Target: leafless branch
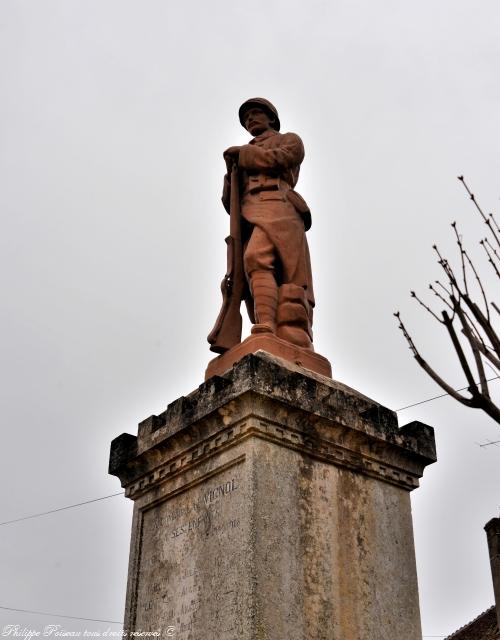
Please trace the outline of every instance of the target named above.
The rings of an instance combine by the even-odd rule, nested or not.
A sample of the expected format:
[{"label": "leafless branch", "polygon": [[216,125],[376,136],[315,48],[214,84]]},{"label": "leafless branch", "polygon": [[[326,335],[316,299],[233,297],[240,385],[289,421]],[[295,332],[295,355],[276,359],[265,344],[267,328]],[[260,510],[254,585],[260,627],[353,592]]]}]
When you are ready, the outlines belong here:
[{"label": "leafless branch", "polygon": [[435,283],[437,285],[441,288],[442,288],[445,293],[449,296],[452,295],[452,292],[447,289],[440,281],[436,280]]},{"label": "leafless branch", "polygon": [[[453,312],[454,310],[452,306],[441,293],[438,292],[435,287],[431,284],[429,284],[429,288],[443,303],[444,304]],[[435,284],[440,284],[437,280]],[[443,288],[447,291],[444,287]]]},{"label": "leafless branch", "polygon": [[481,341],[475,336],[471,336],[469,339],[471,345],[474,344],[474,347],[484,355],[497,369],[497,371],[493,370],[497,374],[500,369],[500,360],[492,353],[490,348]]},{"label": "leafless branch", "polygon": [[[480,409],[495,420],[500,423],[500,410],[491,398],[485,373],[485,366],[490,367],[497,375],[500,370],[500,339],[491,321],[490,306],[500,315],[500,308],[493,302],[489,303],[479,272],[465,247],[456,222],[452,222],[452,226],[460,255],[461,278],[459,279],[448,259],[443,256],[436,245],[432,246],[438,257],[438,263],[445,273],[448,283],[444,284],[438,280],[428,286],[434,295],[445,307],[440,317],[412,290],[411,295],[432,317],[445,327],[467,382],[467,387],[470,397],[461,394],[448,384],[428,363],[419,352],[410,334],[401,319],[399,312],[394,314],[398,319],[400,328],[417,362],[428,375],[447,393],[466,406]],[[488,236],[480,242],[497,276],[500,277],[500,231],[493,214],[485,214],[462,176],[458,176],[489,230],[492,240]],[[484,309],[474,300],[472,288],[479,295]],[[476,284],[472,287],[472,275]]]},{"label": "leafless branch", "polygon": [[463,299],[480,327],[485,333],[497,355],[500,359],[500,341],[495,330],[494,329],[486,316],[482,312],[476,303],[475,303],[467,296],[463,296]]},{"label": "leafless branch", "polygon": [[434,312],[434,311],[419,298],[415,292],[416,291],[411,291],[410,293],[411,297],[412,297],[417,300],[418,303],[439,322],[441,323],[442,321]]},{"label": "leafless branch", "polygon": [[399,321],[399,327],[408,343],[410,349],[415,357],[420,356],[417,349],[403,322],[401,319],[399,310],[393,314]]},{"label": "leafless branch", "polygon": [[[474,194],[470,190],[463,176],[458,176],[458,180],[461,181],[466,190],[474,204],[476,208],[479,212],[483,220],[490,230],[498,246],[500,247],[500,239],[497,232],[498,231],[498,227],[491,212],[487,217],[479,205]],[[496,227],[496,231],[492,223],[492,220]]]},{"label": "leafless branch", "polygon": [[[485,292],[480,278],[475,267],[466,251],[464,253],[465,257],[470,267],[473,272],[479,287],[482,295],[488,321],[490,320],[489,307]],[[468,293],[466,291],[467,295],[468,297]]]},{"label": "leafless branch", "polygon": [[468,294],[468,287],[466,270],[465,259],[464,261],[465,256],[465,252],[460,234],[459,235],[457,228],[455,220],[451,225],[454,231],[456,237],[457,243],[459,247],[462,271],[462,275],[465,291]]},{"label": "leafless branch", "polygon": [[454,272],[447,259],[442,256],[437,246],[438,245],[433,245],[433,250],[437,253],[438,257],[438,263],[444,271],[447,277],[452,290],[456,291],[459,296],[462,292]]},{"label": "leafless branch", "polygon": [[462,331],[467,339],[472,350],[479,378],[479,381],[481,389],[481,395],[489,399],[490,397],[482,360],[480,351],[476,345],[476,341],[471,331],[471,329],[460,306],[457,306],[456,311],[462,327]]},{"label": "leafless branch", "polygon": [[492,247],[487,238],[479,242],[485,251],[488,257],[488,261],[492,266],[497,276],[500,277],[500,272],[492,257],[494,256],[498,262],[500,262],[500,258],[497,253],[495,249]]},{"label": "leafless branch", "polygon": [[488,247],[491,251],[491,252],[494,256],[495,257],[497,262],[500,262],[500,256],[497,251],[491,244],[488,238],[486,238],[485,237],[484,242]]},{"label": "leafless branch", "polygon": [[469,387],[469,391],[473,397],[478,396],[478,390],[471,371],[466,357],[464,353],[460,342],[454,328],[453,323],[445,310],[442,313],[445,326],[448,332],[458,357],[462,369],[466,377]]},{"label": "leafless branch", "polygon": [[500,233],[500,229],[497,223],[493,213],[489,213],[489,216],[492,222],[492,225],[494,225],[494,230],[496,233]]}]

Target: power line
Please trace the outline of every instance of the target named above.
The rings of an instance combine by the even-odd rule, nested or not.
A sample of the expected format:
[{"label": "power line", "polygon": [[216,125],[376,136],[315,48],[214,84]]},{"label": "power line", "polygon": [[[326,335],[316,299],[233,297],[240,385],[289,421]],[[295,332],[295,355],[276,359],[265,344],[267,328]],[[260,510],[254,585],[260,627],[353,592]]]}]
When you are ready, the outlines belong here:
[{"label": "power line", "polygon": [[[432,397],[415,403],[395,410],[397,412],[402,411],[409,408],[417,406],[421,404],[425,403],[450,395],[449,393],[444,393],[437,396]],[[458,392],[466,390],[470,387],[468,386],[462,388],[454,390]],[[500,378],[500,376],[496,376],[486,380],[488,382]]]},{"label": "power line", "polygon": [[49,616],[60,618],[64,618],[76,620],[90,621],[95,622],[100,622],[112,624],[124,624],[121,622],[108,620],[96,619],[81,617],[52,613],[36,611],[0,606],[0,609],[10,611]]},{"label": "power line", "polygon": [[35,518],[62,511],[84,505],[103,500],[120,495],[124,495],[124,491],[116,493],[82,502],[51,510],[44,512],[31,515],[7,521],[0,523],[0,526],[2,526],[29,519]]},{"label": "power line", "polygon": [[[78,503],[55,509],[44,512],[31,515],[7,521],[0,522],[0,526],[2,526],[18,522],[43,516],[84,505],[103,500],[120,495],[124,495],[124,491],[123,491],[98,498]],[[448,393],[444,393],[412,404],[411,404],[395,410],[397,412],[405,410],[431,401],[451,395]],[[500,376],[496,376],[486,380],[489,382],[500,378]],[[457,392],[466,390],[470,387],[467,386],[462,388],[456,389]],[[444,636],[425,636],[428,637],[446,637]],[[487,443],[488,444],[496,444],[497,442]],[[487,445],[479,445],[483,447]]]},{"label": "power line", "polygon": [[479,447],[483,448],[491,445],[495,445],[500,444],[500,440],[495,441],[491,441],[489,440],[485,443],[476,443],[480,446]]},{"label": "power line", "polygon": [[[19,612],[39,615],[50,616],[61,618],[86,621],[99,622],[113,624],[117,624],[122,625],[122,622],[108,620],[96,619],[66,615],[22,609],[0,606],[0,609],[3,610]],[[444,638],[447,636],[441,635],[423,635],[422,638]]]}]

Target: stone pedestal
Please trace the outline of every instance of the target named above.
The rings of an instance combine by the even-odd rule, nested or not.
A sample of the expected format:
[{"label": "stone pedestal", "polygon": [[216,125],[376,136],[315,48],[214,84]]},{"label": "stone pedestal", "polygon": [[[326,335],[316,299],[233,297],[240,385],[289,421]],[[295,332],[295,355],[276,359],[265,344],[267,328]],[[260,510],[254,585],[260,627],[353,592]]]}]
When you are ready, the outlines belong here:
[{"label": "stone pedestal", "polygon": [[128,497],[135,501],[130,558],[125,625],[127,630],[156,631],[179,640],[421,640],[421,635],[409,492],[416,487],[426,465],[435,461],[433,428],[415,422],[398,429],[395,414],[344,385],[259,352],[245,357],[222,377],[213,376],[192,393],[172,403],[164,413],[141,422],[137,438],[125,433],[112,442],[109,472],[119,477]]},{"label": "stone pedestal", "polygon": [[313,372],[331,378],[332,374],[331,364],[325,357],[309,349],[302,348],[285,341],[270,333],[263,333],[250,336],[231,349],[211,360],[206,368],[205,380],[217,375],[223,375],[237,362],[242,359],[245,355],[262,351]]}]

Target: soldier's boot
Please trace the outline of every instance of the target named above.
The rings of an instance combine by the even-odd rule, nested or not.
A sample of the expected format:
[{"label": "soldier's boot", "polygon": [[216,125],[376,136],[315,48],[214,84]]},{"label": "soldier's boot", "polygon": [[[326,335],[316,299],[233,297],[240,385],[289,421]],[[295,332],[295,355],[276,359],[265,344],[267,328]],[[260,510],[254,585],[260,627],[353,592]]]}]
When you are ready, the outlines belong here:
[{"label": "soldier's boot", "polygon": [[251,330],[251,334],[266,333],[276,333],[276,317],[278,301],[278,287],[274,275],[272,271],[259,270],[252,273],[250,277],[250,285],[254,301],[255,323]]},{"label": "soldier's boot", "polygon": [[280,338],[305,349],[313,350],[312,339],[312,309],[307,300],[304,288],[294,284],[285,284],[279,287],[277,318],[277,328],[276,335]]}]

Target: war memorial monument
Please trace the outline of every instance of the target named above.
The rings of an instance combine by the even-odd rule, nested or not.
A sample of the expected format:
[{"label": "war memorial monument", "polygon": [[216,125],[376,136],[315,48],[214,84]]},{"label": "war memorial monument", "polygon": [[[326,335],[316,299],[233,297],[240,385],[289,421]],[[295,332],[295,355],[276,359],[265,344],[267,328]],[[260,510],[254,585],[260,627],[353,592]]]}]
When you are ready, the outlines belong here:
[{"label": "war memorial monument", "polygon": [[[222,308],[207,341],[216,355],[208,364],[204,380],[196,390],[172,402],[164,412],[140,422],[137,435],[123,434],[112,441],[109,470],[119,478],[134,506],[124,629],[131,631],[155,631],[178,640],[422,640],[409,492],[416,488],[426,466],[436,460],[433,428],[416,421],[399,428],[396,413],[333,379],[329,361],[314,351],[312,329],[315,301],[306,232],[312,223],[308,205],[295,189],[305,151],[299,135],[281,132],[277,109],[264,98],[249,99],[239,109],[240,122],[253,138],[250,143],[225,150],[226,171],[222,201],[229,215],[228,266],[222,285]],[[242,341],[242,301],[252,323],[251,335]]]}]

